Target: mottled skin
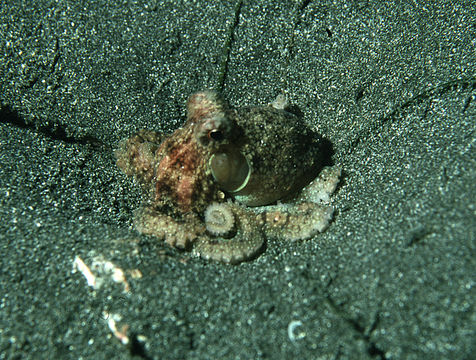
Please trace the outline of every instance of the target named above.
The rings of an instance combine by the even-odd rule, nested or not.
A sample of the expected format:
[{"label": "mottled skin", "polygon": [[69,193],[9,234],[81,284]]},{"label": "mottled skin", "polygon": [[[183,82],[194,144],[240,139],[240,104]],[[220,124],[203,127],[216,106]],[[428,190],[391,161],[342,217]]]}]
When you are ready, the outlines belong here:
[{"label": "mottled skin", "polygon": [[[233,109],[216,92],[204,91],[191,95],[187,105],[187,122],[170,136],[143,130],[121,144],[116,153],[118,166],[128,175],[134,176],[149,194],[149,201],[135,214],[135,225],[140,232],[163,238],[169,245],[181,248],[191,248],[202,257],[232,263],[243,261],[257,255],[262,248],[266,236],[293,239],[309,238],[326,227],[332,215],[332,208],[303,199],[299,204],[282,208],[278,205],[265,207],[270,204],[293,197],[321,171],[322,139],[308,128],[301,118],[287,111],[270,106],[252,107]],[[232,238],[223,239],[206,232],[203,213],[211,203],[224,202],[232,197],[239,203],[227,203],[237,220],[237,231]],[[334,191],[340,171],[336,169],[329,188],[328,193]],[[323,223],[317,227],[309,221]],[[244,206],[260,206],[259,208],[248,208]]]},{"label": "mottled skin", "polygon": [[246,188],[234,194],[234,198],[247,205],[254,206],[266,205],[293,195],[304,186],[314,179],[320,169],[322,153],[321,148],[322,139],[308,128],[301,118],[287,111],[276,109],[270,106],[262,107],[247,107],[236,110],[237,122],[243,130],[241,141],[237,146],[246,158],[250,160],[252,171],[252,176]]}]

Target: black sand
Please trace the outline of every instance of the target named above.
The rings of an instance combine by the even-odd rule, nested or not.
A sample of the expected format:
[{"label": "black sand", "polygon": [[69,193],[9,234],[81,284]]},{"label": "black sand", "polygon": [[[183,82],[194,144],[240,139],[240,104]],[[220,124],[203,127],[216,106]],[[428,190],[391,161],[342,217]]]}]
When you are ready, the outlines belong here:
[{"label": "black sand", "polygon": [[[472,1],[404,2],[400,3],[307,1],[299,2],[189,2],[178,5],[173,2],[9,1],[0,6],[0,272],[0,359],[470,359],[475,350],[476,126],[476,8]],[[140,204],[140,190],[115,167],[113,151],[119,140],[142,128],[172,131],[184,121],[186,98],[194,91],[206,88],[220,89],[233,105],[266,104],[283,90],[311,124],[334,144],[334,161],[343,165],[344,177],[334,199],[337,214],[328,231],[304,243],[269,242],[266,252],[254,261],[235,266],[206,262],[170,248],[131,229],[132,212]],[[130,294],[107,277],[104,285],[95,291],[72,265],[77,256],[90,266],[96,257],[108,260],[125,270],[139,268],[142,278],[129,278]],[[116,318],[118,329],[127,324],[128,345],[121,344],[108,327],[108,321]]]}]

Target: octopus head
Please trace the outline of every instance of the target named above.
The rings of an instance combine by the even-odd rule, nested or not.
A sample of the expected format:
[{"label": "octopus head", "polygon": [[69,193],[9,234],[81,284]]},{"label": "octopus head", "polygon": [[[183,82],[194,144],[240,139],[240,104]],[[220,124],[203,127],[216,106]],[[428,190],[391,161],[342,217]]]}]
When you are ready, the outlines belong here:
[{"label": "octopus head", "polygon": [[187,105],[188,113],[188,119],[191,123],[193,127],[193,134],[196,141],[202,148],[206,148],[210,155],[208,165],[214,179],[221,189],[232,193],[241,190],[248,182],[251,172],[251,168],[248,161],[235,144],[240,140],[240,129],[235,120],[235,112],[230,108],[228,104],[218,93],[211,91],[204,91],[193,94],[189,99]]},{"label": "octopus head", "polygon": [[193,123],[194,128],[193,132],[195,138],[200,145],[205,146],[215,146],[227,141],[233,136],[233,133],[237,126],[234,120],[233,113],[228,104],[218,93],[211,91],[203,91],[194,94],[190,97],[187,104],[188,120]]}]

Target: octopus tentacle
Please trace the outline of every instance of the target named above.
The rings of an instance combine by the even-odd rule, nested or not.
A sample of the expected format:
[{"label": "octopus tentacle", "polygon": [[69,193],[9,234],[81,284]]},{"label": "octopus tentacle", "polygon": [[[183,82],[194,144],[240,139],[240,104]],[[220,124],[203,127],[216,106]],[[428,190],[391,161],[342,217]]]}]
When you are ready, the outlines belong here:
[{"label": "octopus tentacle", "polygon": [[307,201],[317,203],[328,203],[330,200],[330,195],[333,194],[339,182],[341,175],[342,171],[342,167],[339,165],[332,166],[327,166],[322,169],[319,174],[317,178],[315,179],[307,186],[301,191],[298,201]]},{"label": "octopus tentacle", "polygon": [[276,238],[293,241],[309,239],[318,233],[324,231],[328,226],[333,214],[333,206],[321,205],[311,202],[305,202],[300,204],[291,206],[281,205],[269,206],[262,214],[264,225],[263,229],[267,238]]},{"label": "octopus tentacle", "polygon": [[324,167],[317,178],[311,182],[308,186],[303,189],[300,195],[296,200],[297,205],[283,204],[269,206],[262,212],[262,216],[264,225],[263,229],[267,238],[279,238],[293,241],[310,239],[318,233],[323,232],[328,226],[333,216],[334,208],[328,204],[330,200],[330,196],[336,189],[342,171],[341,166],[336,165],[331,167]]},{"label": "octopus tentacle", "polygon": [[160,212],[151,206],[144,206],[135,212],[134,220],[134,224],[137,230],[141,233],[154,236],[165,241],[169,245],[177,248],[186,249],[190,248],[191,244],[202,234],[205,232],[205,228],[196,215],[189,213],[185,215],[183,221],[179,222],[170,216]]},{"label": "octopus tentacle", "polygon": [[241,207],[235,204],[220,204],[227,207],[226,211],[231,210],[236,220],[236,224],[237,231],[233,237],[227,238],[205,234],[201,235],[196,241],[193,250],[194,254],[199,256],[205,259],[209,259],[226,263],[234,264],[251,259],[260,254],[264,246],[264,234],[262,233],[260,225],[256,217],[252,212],[246,211]]},{"label": "octopus tentacle", "polygon": [[115,152],[118,167],[128,176],[133,176],[142,186],[147,188],[151,187],[152,180],[154,176],[155,153],[165,136],[162,134],[154,131],[142,130],[130,138],[120,143],[118,148]]}]

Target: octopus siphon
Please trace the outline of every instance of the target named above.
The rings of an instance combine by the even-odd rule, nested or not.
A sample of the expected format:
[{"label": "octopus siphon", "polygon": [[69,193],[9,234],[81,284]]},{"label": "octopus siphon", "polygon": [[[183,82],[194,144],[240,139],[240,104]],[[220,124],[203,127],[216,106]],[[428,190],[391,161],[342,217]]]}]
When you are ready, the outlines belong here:
[{"label": "octopus siphon", "polygon": [[325,230],[332,218],[333,208],[329,203],[340,177],[340,166],[324,166],[325,141],[307,125],[296,111],[292,111],[282,95],[270,105],[233,109],[217,92],[201,91],[190,96],[187,103],[187,119],[184,125],[168,136],[158,132],[143,130],[122,142],[116,152],[117,164],[126,175],[133,176],[146,192],[147,200],[134,214],[134,226],[141,233],[155,236],[173,247],[188,250],[203,258],[229,263],[237,263],[255,258],[263,251],[267,239],[298,240],[308,239]]}]

